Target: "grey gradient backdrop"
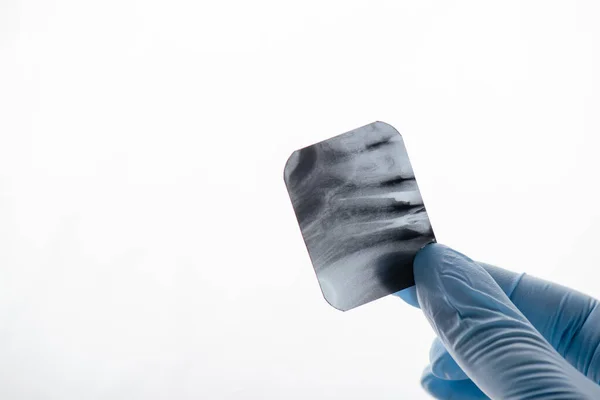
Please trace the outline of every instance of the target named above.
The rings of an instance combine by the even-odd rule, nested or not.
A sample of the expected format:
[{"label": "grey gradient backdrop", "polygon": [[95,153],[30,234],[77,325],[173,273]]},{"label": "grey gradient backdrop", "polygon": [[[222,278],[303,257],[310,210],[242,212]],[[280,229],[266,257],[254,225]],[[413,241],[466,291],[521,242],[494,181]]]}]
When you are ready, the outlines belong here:
[{"label": "grey gradient backdrop", "polygon": [[0,5],[0,399],[426,399],[418,384],[433,334],[421,314],[391,297],[342,314],[323,301],[281,177],[285,159],[294,150],[379,119],[402,131],[438,240],[480,259],[519,271],[525,270],[599,296],[600,191],[598,182],[600,134],[600,35],[598,2],[588,1],[461,1],[229,1],[2,1]]}]

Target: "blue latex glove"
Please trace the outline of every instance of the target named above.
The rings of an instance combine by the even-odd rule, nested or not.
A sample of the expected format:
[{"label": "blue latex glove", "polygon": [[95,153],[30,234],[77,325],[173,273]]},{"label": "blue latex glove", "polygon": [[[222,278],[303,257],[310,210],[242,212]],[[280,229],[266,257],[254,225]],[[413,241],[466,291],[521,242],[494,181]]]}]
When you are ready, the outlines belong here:
[{"label": "blue latex glove", "polygon": [[398,293],[406,302],[421,308],[438,336],[430,352],[430,364],[424,371],[421,384],[436,399],[499,399],[506,400],[545,399],[600,399],[600,312],[597,300],[567,288],[525,275],[516,274],[482,263],[478,263],[451,249],[439,244],[431,244],[421,250],[413,262],[416,286]]}]

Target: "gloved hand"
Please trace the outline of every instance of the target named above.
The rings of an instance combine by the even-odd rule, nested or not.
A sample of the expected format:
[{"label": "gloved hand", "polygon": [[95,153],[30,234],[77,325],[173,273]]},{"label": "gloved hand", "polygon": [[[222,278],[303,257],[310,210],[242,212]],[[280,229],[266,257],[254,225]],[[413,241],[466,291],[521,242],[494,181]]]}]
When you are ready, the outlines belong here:
[{"label": "gloved hand", "polygon": [[406,301],[422,309],[437,335],[430,352],[430,365],[425,369],[421,384],[436,399],[490,399],[515,400],[546,399],[557,400],[600,399],[600,311],[597,300],[567,288],[525,275],[520,275],[475,261],[441,244],[429,244],[417,254],[414,263],[415,287],[396,293]]}]

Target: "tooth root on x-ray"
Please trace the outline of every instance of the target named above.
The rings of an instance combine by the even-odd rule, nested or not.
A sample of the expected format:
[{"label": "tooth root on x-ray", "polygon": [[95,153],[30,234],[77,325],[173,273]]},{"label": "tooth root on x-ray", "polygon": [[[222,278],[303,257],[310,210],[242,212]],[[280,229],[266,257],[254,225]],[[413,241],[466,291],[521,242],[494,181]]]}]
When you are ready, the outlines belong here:
[{"label": "tooth root on x-ray", "polygon": [[414,285],[412,264],[417,251],[435,238],[408,156],[402,136],[391,126],[382,122],[376,122],[293,152],[285,165],[284,178],[297,219],[324,297],[333,307],[345,311]]}]

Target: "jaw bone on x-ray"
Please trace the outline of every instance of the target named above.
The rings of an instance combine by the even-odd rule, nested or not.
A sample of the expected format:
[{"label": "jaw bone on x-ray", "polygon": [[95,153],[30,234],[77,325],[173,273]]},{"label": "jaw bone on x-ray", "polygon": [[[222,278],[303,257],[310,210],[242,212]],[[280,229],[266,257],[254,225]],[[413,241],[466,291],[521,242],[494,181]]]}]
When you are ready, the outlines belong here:
[{"label": "jaw bone on x-ray", "polygon": [[412,169],[402,137],[394,127],[382,122],[376,122],[291,153],[285,167],[284,178],[300,228],[325,299],[335,308],[345,311],[414,285],[412,264],[418,249],[436,240]]}]

